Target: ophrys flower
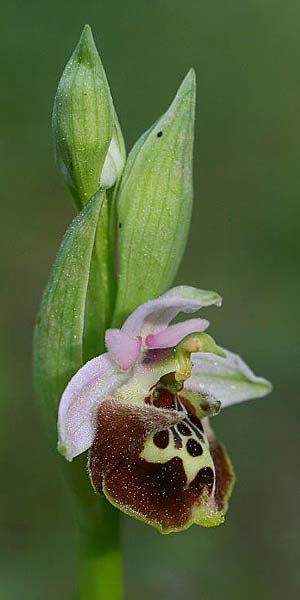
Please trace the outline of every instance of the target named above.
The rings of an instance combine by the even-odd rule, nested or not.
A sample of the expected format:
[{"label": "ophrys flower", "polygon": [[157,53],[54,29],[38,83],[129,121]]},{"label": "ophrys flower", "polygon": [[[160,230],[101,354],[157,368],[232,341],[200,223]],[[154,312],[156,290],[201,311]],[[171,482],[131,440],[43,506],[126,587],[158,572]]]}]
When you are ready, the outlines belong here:
[{"label": "ophrys flower", "polygon": [[262,396],[270,391],[270,385],[265,379],[256,377],[238,356],[218,347],[212,338],[204,332],[210,323],[202,318],[169,325],[179,312],[192,313],[206,306],[222,304],[218,293],[182,286],[176,287],[159,297],[140,306],[127,319],[121,329],[111,329],[106,332],[106,345],[108,352],[91,360],[79,370],[69,383],[60,402],[58,424],[60,450],[69,461],[89,448],[89,474],[95,490],[107,497],[110,502],[125,512],[154,526],[164,533],[184,529],[194,523],[205,526],[215,526],[223,521],[234,480],[231,464],[223,447],[217,442],[208,421],[208,417],[218,413],[221,408],[246,399]]}]

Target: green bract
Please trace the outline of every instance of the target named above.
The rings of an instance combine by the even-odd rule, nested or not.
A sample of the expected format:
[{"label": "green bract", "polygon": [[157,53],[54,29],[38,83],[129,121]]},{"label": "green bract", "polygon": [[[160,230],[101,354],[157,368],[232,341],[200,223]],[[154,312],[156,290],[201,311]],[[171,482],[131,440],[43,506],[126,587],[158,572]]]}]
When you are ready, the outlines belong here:
[{"label": "green bract", "polygon": [[49,430],[52,421],[51,431],[54,441],[56,429],[57,408],[60,397],[66,385],[72,376],[85,361],[83,343],[87,297],[93,248],[98,224],[99,216],[104,194],[98,193],[72,222],[65,235],[49,278],[43,297],[36,325],[34,341],[34,377],[37,396],[45,407]]},{"label": "green bract", "polygon": [[192,204],[192,163],[194,128],[195,94],[195,76],[192,69],[182,83],[169,109],[139,140],[131,151],[123,174],[117,199],[117,214],[119,231],[118,246],[118,290],[115,320],[117,324],[139,304],[161,293],[169,288],[175,276],[185,248],[190,223]]},{"label": "green bract", "polygon": [[[80,209],[100,187],[100,180],[103,176],[104,187],[111,187],[122,172],[125,155],[124,143],[104,70],[94,42],[90,27],[85,26],[79,42],[65,69],[59,84],[55,100],[53,115],[53,124],[57,163],[72,194],[77,208]],[[104,176],[102,170],[109,150],[113,151],[114,161],[113,165],[107,161]]]}]

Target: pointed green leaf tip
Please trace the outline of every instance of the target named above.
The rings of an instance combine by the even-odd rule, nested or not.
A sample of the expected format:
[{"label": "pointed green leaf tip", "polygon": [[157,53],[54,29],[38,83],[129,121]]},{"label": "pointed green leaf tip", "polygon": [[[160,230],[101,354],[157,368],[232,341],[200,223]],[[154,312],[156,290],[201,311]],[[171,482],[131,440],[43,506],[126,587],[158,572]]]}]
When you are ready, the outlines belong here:
[{"label": "pointed green leaf tip", "polygon": [[192,177],[192,165],[196,82],[192,68],[183,81],[172,103],[167,111],[138,141],[129,155],[123,175],[117,200],[119,280],[115,319],[115,323],[120,323],[124,317],[140,304],[160,294],[170,287],[175,276],[185,248],[191,217],[193,188]]},{"label": "pointed green leaf tip", "polygon": [[72,56],[66,66],[59,84],[55,100],[53,114],[53,125],[57,163],[72,194],[77,208],[81,208],[99,188],[104,164],[112,142],[112,138],[117,139],[117,145],[114,153],[117,157],[117,169],[110,178],[104,177],[104,185],[108,179],[109,185],[113,185],[123,169],[125,154],[124,142],[116,115],[106,76],[96,47],[90,26],[86,25]]}]

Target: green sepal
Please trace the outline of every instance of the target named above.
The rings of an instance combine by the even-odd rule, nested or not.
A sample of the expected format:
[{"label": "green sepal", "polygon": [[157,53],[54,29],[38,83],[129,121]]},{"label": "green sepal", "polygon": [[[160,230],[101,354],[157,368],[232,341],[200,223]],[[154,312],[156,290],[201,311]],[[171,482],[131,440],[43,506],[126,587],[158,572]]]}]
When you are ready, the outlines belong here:
[{"label": "green sepal", "polygon": [[60,398],[67,384],[84,362],[83,347],[83,341],[85,325],[85,313],[91,263],[93,250],[103,198],[103,194],[97,193],[70,225],[64,237],[55,262],[52,268],[49,279],[42,300],[35,329],[33,350],[34,358],[34,381],[36,393],[39,403],[43,406],[47,423],[47,428],[55,444],[56,439],[56,429],[57,409]]},{"label": "green sepal", "polygon": [[55,99],[53,113],[53,126],[57,164],[72,194],[76,206],[79,210],[99,189],[102,169],[111,143],[113,133],[116,129],[120,147],[124,152],[124,145],[118,121],[115,117],[115,111],[104,69],[101,62],[92,34],[90,27],[86,24],[74,52],[66,66],[60,81]]},{"label": "green sepal", "polygon": [[167,112],[139,139],[129,155],[121,181],[117,201],[118,229],[118,254],[119,276],[117,301],[114,322],[119,324],[125,316],[142,303],[162,293],[170,287],[175,276],[185,248],[191,217],[193,184],[192,183],[192,163],[194,128],[195,96],[195,76],[192,69],[187,75],[180,87],[175,98]]}]

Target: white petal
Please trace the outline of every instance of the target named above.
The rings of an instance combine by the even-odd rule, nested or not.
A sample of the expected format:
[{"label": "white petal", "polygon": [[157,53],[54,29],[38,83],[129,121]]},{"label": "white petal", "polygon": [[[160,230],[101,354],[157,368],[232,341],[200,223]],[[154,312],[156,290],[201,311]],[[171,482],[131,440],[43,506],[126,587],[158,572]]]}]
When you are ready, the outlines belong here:
[{"label": "white petal", "polygon": [[221,403],[222,407],[224,407],[246,400],[264,396],[270,392],[272,388],[271,384],[265,379],[261,377],[257,377],[238,355],[232,353],[227,350],[223,349],[226,354],[224,358],[211,353],[196,353],[192,354],[192,364],[193,364],[191,377],[185,383],[185,388],[192,391],[201,391],[213,394]]},{"label": "white petal", "polygon": [[130,336],[142,336],[143,338],[149,334],[154,334],[167,328],[169,324],[180,312],[191,313],[198,311],[201,307],[213,305],[220,306],[222,301],[220,296],[215,292],[200,290],[187,286],[179,286],[172,289],[155,299],[145,303],[136,309],[128,318],[121,329]]},{"label": "white petal", "polygon": [[93,359],[84,365],[73,377],[66,388],[62,396],[59,407],[58,418],[58,432],[59,438],[58,447],[61,453],[70,461],[76,456],[87,450],[92,445],[94,437],[96,424],[96,412],[100,402],[104,399],[110,397],[114,390],[126,380],[127,375],[117,368],[115,362],[110,359],[108,353]]}]

